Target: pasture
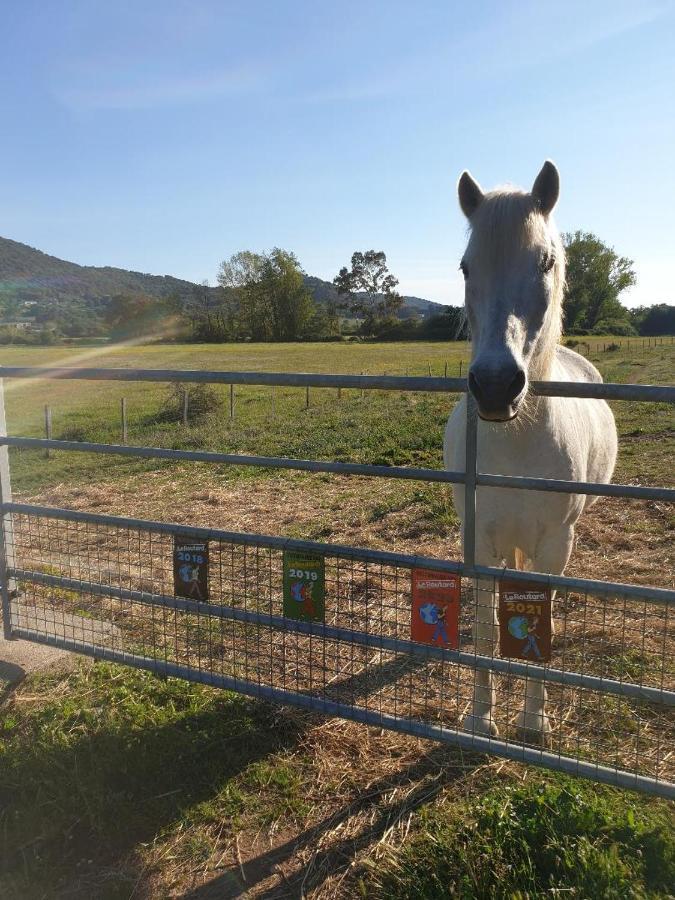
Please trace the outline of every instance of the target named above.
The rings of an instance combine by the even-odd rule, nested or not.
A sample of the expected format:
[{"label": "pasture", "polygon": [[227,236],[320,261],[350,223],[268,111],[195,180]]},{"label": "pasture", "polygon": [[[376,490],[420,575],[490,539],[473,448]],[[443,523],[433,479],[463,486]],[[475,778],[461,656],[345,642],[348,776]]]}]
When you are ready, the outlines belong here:
[{"label": "pasture", "polygon": [[[486,871],[498,873],[506,895],[534,896],[555,889],[595,896],[666,896],[675,874],[667,805],[349,723],[321,720],[226,694],[100,664],[80,665],[72,672],[29,679],[2,709],[0,796],[6,801],[2,832],[0,892],[12,896],[233,896],[246,889],[250,896],[446,896],[450,883],[459,897],[487,896]],[[106,512],[450,557],[459,554],[458,526],[448,491],[439,485],[145,461],[24,450],[12,453],[13,484],[17,498]],[[194,417],[186,427],[168,386],[61,382],[6,384],[9,433],[42,436],[45,403],[52,407],[54,437],[120,442],[120,398],[127,397],[130,443],[401,465],[441,466],[442,429],[455,398],[442,396],[311,389],[309,404],[300,389],[237,388],[232,420],[227,387],[193,398]],[[457,374],[469,358],[466,344],[407,344],[168,346],[28,350],[8,347],[1,356],[6,365],[83,365],[412,374]],[[672,586],[674,512],[659,503],[603,499],[581,521],[569,574]],[[667,404],[615,404],[621,451],[614,480],[639,484],[671,484],[675,427]],[[672,379],[675,357],[673,343],[604,349],[613,339],[593,339],[586,352],[608,381],[665,383]]]}]

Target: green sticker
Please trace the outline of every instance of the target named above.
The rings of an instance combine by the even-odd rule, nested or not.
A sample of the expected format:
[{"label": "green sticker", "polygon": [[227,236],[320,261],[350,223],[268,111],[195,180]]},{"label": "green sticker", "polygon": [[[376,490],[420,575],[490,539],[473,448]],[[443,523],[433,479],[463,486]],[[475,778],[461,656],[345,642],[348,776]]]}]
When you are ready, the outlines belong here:
[{"label": "green sticker", "polygon": [[325,568],[323,556],[287,550],[284,554],[283,590],[283,610],[286,617],[298,620],[323,622],[325,614]]}]

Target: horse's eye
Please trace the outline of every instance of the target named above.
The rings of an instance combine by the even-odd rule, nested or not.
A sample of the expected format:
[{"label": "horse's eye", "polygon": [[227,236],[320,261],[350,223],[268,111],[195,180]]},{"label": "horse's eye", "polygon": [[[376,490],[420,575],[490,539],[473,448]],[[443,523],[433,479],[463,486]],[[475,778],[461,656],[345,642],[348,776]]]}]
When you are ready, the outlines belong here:
[{"label": "horse's eye", "polygon": [[463,259],[460,263],[459,267],[463,274],[465,279],[469,278],[468,277],[468,268]]},{"label": "horse's eye", "polygon": [[546,253],[542,258],[540,264],[541,271],[544,273],[550,272],[555,263],[555,255],[552,253]]}]

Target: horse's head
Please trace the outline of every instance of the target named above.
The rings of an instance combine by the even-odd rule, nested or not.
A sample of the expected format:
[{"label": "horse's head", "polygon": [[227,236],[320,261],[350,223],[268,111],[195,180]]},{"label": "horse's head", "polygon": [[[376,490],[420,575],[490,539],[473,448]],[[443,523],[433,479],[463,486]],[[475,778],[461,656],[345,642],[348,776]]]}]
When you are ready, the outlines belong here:
[{"label": "horse's head", "polygon": [[546,161],[536,179],[530,194],[508,188],[485,193],[466,170],[459,179],[458,192],[460,205],[470,224],[470,237],[461,265],[465,280],[465,303],[471,332],[472,354],[468,383],[482,418],[494,421],[508,421],[516,416],[528,390],[528,379],[547,377],[560,332],[562,290],[564,279],[564,252],[560,238],[550,216],[559,195],[559,174],[552,162]]}]

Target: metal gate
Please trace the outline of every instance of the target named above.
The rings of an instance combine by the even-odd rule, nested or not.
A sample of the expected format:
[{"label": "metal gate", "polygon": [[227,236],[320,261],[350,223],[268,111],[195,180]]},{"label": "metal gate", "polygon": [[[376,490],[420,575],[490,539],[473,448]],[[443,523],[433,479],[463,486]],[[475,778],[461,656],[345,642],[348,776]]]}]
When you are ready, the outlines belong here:
[{"label": "metal gate", "polygon": [[[485,486],[673,501],[675,489],[582,483],[476,472],[476,410],[469,396],[467,419],[467,472],[249,456],[7,436],[0,402],[1,571],[5,636],[45,643],[104,659],[493,754],[663,796],[675,797],[675,669],[673,657],[675,590],[477,566],[473,557],[476,487]],[[465,484],[466,512],[464,561],[451,561],[255,534],[245,534],[12,502],[8,458],[8,447],[38,448]],[[472,640],[471,627],[482,590],[495,591],[506,581],[556,589],[555,634],[550,661],[536,662],[480,652]],[[463,378],[281,374],[165,370],[3,367],[0,377],[332,387],[453,393],[467,390]],[[421,643],[411,635],[412,580],[419,570],[456,579],[460,592],[457,645],[451,647]],[[320,561],[325,606],[320,621],[293,618],[284,605],[284,574],[290,554],[307,554]],[[542,382],[533,384],[535,394],[675,403],[675,387]],[[544,681],[553,728],[550,747],[531,746],[515,733],[515,720],[529,684]],[[174,584],[175,547],[178,540],[207,546],[208,602],[175,594]],[[471,702],[477,670],[497,675],[496,738],[462,731],[461,720]]]}]

